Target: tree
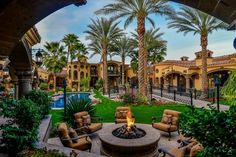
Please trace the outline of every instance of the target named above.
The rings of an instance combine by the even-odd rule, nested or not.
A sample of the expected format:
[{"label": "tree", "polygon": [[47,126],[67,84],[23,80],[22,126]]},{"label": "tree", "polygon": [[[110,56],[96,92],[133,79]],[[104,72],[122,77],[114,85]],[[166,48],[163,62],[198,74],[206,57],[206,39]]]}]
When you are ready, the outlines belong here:
[{"label": "tree", "polygon": [[139,58],[139,63],[138,61],[139,66],[138,75],[139,87],[139,91],[142,95],[147,96],[147,82],[145,77],[147,72],[146,66],[145,63],[147,63],[147,57],[146,53],[144,49],[144,43],[145,25],[145,21],[148,20],[154,27],[154,22],[149,16],[150,14],[154,14],[161,15],[173,13],[173,11],[171,7],[166,3],[168,1],[160,0],[116,0],[113,4],[109,4],[104,7],[104,8],[97,11],[95,12],[98,14],[113,14],[113,19],[117,19],[125,17],[127,17],[124,26],[125,28],[136,19],[137,21],[138,42],[139,54],[138,52]]},{"label": "tree", "polygon": [[46,56],[48,57],[45,57],[43,63],[47,69],[49,71],[53,72],[54,82],[54,91],[56,91],[56,73],[60,73],[62,70],[67,64],[67,59],[65,55],[66,54],[64,46],[61,46],[59,42],[49,42],[51,43],[46,42],[46,44],[44,46],[46,50]]},{"label": "tree", "polygon": [[[153,28],[146,31],[144,37],[144,50],[146,51],[147,57],[147,63],[145,63],[146,66],[152,64],[154,64],[160,62],[164,60],[164,56],[166,56],[167,47],[166,45],[166,41],[162,40],[161,37],[164,33],[160,32],[159,33],[160,28],[155,29]],[[132,33],[133,38],[132,40],[132,44],[135,46],[139,45],[138,44],[138,36],[137,31],[136,33]],[[133,55],[134,57],[138,55]],[[135,59],[138,60],[138,59],[139,58]]]},{"label": "tree", "polygon": [[62,40],[65,44],[67,48],[68,54],[67,52],[67,56],[66,59],[67,57],[67,62],[69,62],[69,57],[71,61],[72,63],[72,60],[76,58],[74,58],[76,52],[75,49],[75,43],[76,45],[79,41],[78,36],[74,34],[67,34],[67,36],[66,34]]},{"label": "tree", "polygon": [[109,19],[101,18],[100,19],[94,20],[92,18],[92,24],[88,25],[89,30],[84,32],[87,34],[86,39],[91,41],[90,45],[94,45],[93,46],[90,50],[93,50],[94,48],[100,50],[102,56],[103,64],[103,71],[104,87],[105,91],[104,89],[105,94],[108,94],[108,81],[107,62],[107,58],[109,47],[110,47],[112,42],[117,38],[118,38],[123,35],[123,31],[119,28],[118,27],[118,22],[115,23],[113,19]]},{"label": "tree", "polygon": [[[208,88],[207,69],[207,55],[208,35],[212,33],[215,30],[221,29],[225,29],[226,28],[226,24],[219,20],[214,17],[211,16],[198,10],[186,7],[182,7],[180,11],[173,15],[169,16],[168,21],[169,19],[168,27],[171,28],[177,29],[177,32],[183,32],[185,36],[188,33],[193,33],[194,35],[199,34],[201,43],[202,52],[202,89],[206,89]],[[206,97],[206,93],[204,92],[202,96],[203,98]]]},{"label": "tree", "polygon": [[[88,53],[84,44],[80,41],[78,36],[74,34],[67,34],[67,36],[66,34],[62,40],[65,44],[67,48],[67,65],[68,67],[69,58],[70,60],[71,65],[73,61],[73,60],[78,59],[78,61],[82,61],[83,62],[87,60],[87,57],[86,56]],[[73,71],[69,71],[72,73],[68,74],[72,76]],[[71,84],[71,83],[72,82],[68,83]]]},{"label": "tree", "polygon": [[119,55],[121,57],[122,63],[122,84],[124,87],[125,81],[125,76],[124,78],[125,70],[125,58],[130,55],[133,51],[135,47],[132,44],[130,39],[125,36],[122,37],[114,41],[113,45],[111,49],[112,53],[113,51],[112,55]]}]

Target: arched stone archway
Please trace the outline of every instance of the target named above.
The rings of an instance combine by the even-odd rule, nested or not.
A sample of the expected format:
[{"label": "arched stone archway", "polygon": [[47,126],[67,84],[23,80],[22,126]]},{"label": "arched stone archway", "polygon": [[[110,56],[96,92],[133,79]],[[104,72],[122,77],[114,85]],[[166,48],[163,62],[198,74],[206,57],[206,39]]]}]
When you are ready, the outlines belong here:
[{"label": "arched stone archway", "polygon": [[230,74],[232,70],[236,70],[235,69],[227,68],[218,68],[220,69],[215,69],[208,72],[209,88],[214,88],[215,86],[214,79],[216,74],[217,76],[218,74],[218,76],[220,80],[220,86],[224,86],[229,77]]}]

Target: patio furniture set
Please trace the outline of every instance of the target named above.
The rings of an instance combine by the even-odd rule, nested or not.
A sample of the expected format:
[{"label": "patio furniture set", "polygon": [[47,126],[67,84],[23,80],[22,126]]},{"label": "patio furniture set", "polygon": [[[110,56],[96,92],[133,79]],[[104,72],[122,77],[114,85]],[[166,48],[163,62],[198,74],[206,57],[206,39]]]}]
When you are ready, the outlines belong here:
[{"label": "patio furniture set", "polygon": [[135,118],[131,111],[130,107],[117,107],[115,115],[115,123],[104,128],[102,122],[94,123],[91,122],[91,118],[87,111],[77,112],[79,113],[74,114],[74,120],[76,128],[70,128],[64,123],[59,124],[57,129],[59,137],[63,146],[84,151],[88,150],[89,152],[91,151],[92,143],[90,135],[100,130],[99,134],[99,138],[101,142],[101,149],[100,147],[101,154],[108,156],[117,157],[121,156],[124,157],[136,156],[141,157],[152,156],[176,157],[183,157],[187,154],[193,157],[202,150],[202,146],[193,138],[187,138],[181,135],[179,141],[179,147],[175,148],[168,149],[164,148],[158,148],[158,143],[160,139],[160,133],[156,129],[163,131],[168,133],[169,137],[169,141],[171,137],[171,133],[177,131],[180,135],[178,124],[179,117],[181,113],[176,111],[170,110],[164,110],[164,112],[160,122],[156,122],[157,118],[153,117],[152,120],[152,125],[142,124],[134,124]]}]

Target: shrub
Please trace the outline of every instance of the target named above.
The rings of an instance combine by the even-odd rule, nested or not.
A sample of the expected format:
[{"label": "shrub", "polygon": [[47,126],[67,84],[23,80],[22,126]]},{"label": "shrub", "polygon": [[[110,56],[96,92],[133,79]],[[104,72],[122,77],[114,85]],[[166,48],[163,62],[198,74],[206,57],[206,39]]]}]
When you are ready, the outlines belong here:
[{"label": "shrub", "polygon": [[68,85],[66,88],[67,93],[68,92],[72,92],[72,90]]},{"label": "shrub", "polygon": [[235,135],[236,129],[236,106],[230,108],[230,110],[221,112],[214,110],[198,109],[194,109],[183,114],[181,114],[180,127],[187,136],[194,137],[204,146],[204,151],[198,155],[203,157],[207,156],[208,157],[230,157],[236,154],[236,133]]},{"label": "shrub", "polygon": [[40,113],[42,116],[43,119],[46,115],[48,115],[51,108],[51,100],[46,92],[44,92],[40,90],[32,90],[32,91],[28,93],[25,97],[28,99],[32,100],[33,102],[37,104],[37,105],[40,109]]},{"label": "shrub", "polygon": [[19,154],[19,157],[67,157],[67,155],[58,151],[59,150],[48,150],[48,151],[45,149],[35,149],[33,150],[25,150]]},{"label": "shrub", "polygon": [[103,86],[103,81],[104,80],[100,79],[96,81],[95,85],[95,89],[100,90]]},{"label": "shrub", "polygon": [[145,96],[139,93],[138,93],[136,97],[136,103],[139,104],[148,104],[148,98]]},{"label": "shrub", "polygon": [[9,152],[10,156],[16,156],[16,154],[20,151],[25,149],[34,147],[35,142],[37,141],[38,129],[40,122],[39,108],[37,107],[35,103],[30,100],[23,98],[19,100],[5,100],[0,104],[0,108],[2,108],[2,113],[1,113],[4,117],[9,118],[6,123],[6,124],[1,125],[3,141],[6,145],[6,147]]},{"label": "shrub", "polygon": [[92,118],[94,115],[94,111],[95,109],[90,100],[84,99],[80,99],[76,96],[73,96],[69,98],[67,102],[66,109],[66,113],[64,117],[64,119],[69,125],[73,126],[74,124],[74,114],[78,112],[85,111],[87,111],[90,115]]},{"label": "shrub", "polygon": [[91,78],[89,77],[86,77],[82,78],[80,83],[81,87],[81,91],[89,91],[90,86],[90,82]]},{"label": "shrub", "polygon": [[49,87],[47,83],[41,83],[39,87],[41,90],[48,90],[48,86]]},{"label": "shrub", "polygon": [[124,94],[122,97],[124,105],[125,104],[130,104],[134,103],[134,100],[132,95],[130,94]]}]

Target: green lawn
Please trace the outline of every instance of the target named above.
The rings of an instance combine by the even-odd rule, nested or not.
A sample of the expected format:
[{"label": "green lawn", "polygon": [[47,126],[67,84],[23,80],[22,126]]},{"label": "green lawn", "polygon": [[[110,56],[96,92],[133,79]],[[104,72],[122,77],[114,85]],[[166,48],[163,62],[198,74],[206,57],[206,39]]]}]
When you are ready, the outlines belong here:
[{"label": "green lawn", "polygon": [[[182,112],[189,110],[189,107],[185,105],[181,104],[170,104],[166,105],[158,105],[160,106],[154,105],[139,105],[131,106],[132,111],[135,117],[137,123],[145,123],[150,124],[153,116],[160,117],[162,116],[164,108],[165,109],[170,109]],[[107,98],[102,96],[101,93],[97,92],[94,93],[96,94],[95,96],[96,98],[100,98],[102,101],[103,102],[95,106],[96,110],[96,115],[102,118],[103,120],[103,122],[114,122],[114,118],[115,112],[117,106],[125,106],[120,102],[116,102]],[[65,110],[51,110],[52,117],[52,121],[54,126],[59,122],[63,121],[62,119],[64,111]]]},{"label": "green lawn", "polygon": [[[219,101],[220,104],[230,106],[231,102],[225,99],[223,99]],[[217,103],[216,101],[215,103]]]}]

